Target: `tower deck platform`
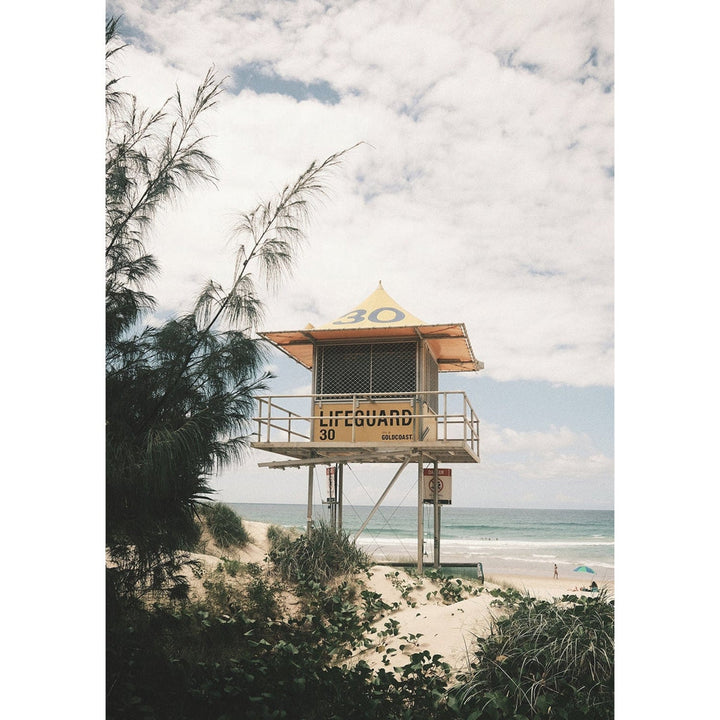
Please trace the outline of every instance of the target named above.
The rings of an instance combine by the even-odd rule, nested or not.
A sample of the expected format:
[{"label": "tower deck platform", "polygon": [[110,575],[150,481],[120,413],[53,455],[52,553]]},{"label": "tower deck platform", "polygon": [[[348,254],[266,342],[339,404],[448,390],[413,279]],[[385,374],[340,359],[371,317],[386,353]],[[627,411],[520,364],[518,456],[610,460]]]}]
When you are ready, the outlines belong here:
[{"label": "tower deck platform", "polygon": [[260,464],[267,467],[287,467],[342,462],[387,463],[403,462],[409,458],[442,463],[480,463],[479,436],[479,420],[463,392],[426,391],[410,393],[383,393],[342,395],[288,395],[262,396],[258,398],[258,414],[254,419],[256,426],[252,447],[284,456],[290,460]]},{"label": "tower deck platform", "polygon": [[418,460],[421,455],[426,462],[434,460],[440,463],[480,463],[480,458],[462,439],[452,441],[426,442],[395,444],[390,448],[371,443],[361,442],[351,444],[328,442],[319,443],[311,442],[300,443],[292,442],[252,442],[252,447],[298,460],[300,462],[290,463],[281,461],[277,462],[259,463],[262,467],[298,466],[317,464],[345,462],[380,463],[392,463],[401,462],[410,457],[417,456]]}]

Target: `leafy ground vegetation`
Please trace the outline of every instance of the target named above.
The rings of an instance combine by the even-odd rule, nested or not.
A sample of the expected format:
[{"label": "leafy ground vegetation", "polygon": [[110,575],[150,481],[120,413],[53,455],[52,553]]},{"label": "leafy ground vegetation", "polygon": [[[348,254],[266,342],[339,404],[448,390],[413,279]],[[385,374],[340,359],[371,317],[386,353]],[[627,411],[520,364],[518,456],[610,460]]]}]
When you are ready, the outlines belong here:
[{"label": "leafy ground vegetation", "polygon": [[[473,593],[492,592],[498,616],[490,637],[478,639],[471,668],[458,675],[441,657],[427,651],[399,654],[397,648],[411,647],[416,638],[403,636],[391,614],[398,608],[364,586],[368,562],[342,534],[322,525],[309,535],[293,536],[277,528],[271,530],[271,550],[263,566],[224,558],[214,570],[201,575],[205,592],[201,601],[159,599],[151,603],[127,600],[108,616],[108,677],[107,718],[185,719],[212,718],[394,719],[423,717],[443,719],[611,718],[613,714],[613,603],[606,597],[567,597],[555,603],[532,599],[511,589],[489,591],[469,583],[431,573],[425,577],[393,575],[399,589],[427,590],[438,602],[453,603]],[[368,651],[382,655],[381,667],[373,667],[358,658]],[[318,565],[316,556],[321,550],[335,561]]]}]

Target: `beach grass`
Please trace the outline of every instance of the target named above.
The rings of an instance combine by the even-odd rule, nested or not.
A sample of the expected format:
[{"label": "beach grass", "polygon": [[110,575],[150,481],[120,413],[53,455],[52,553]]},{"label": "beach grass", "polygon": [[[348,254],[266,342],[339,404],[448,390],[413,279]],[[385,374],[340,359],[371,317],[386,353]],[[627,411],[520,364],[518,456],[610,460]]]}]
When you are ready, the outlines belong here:
[{"label": "beach grass", "polygon": [[223,548],[234,547],[244,547],[249,541],[249,536],[243,524],[241,517],[231,508],[227,505],[222,503],[212,503],[202,507],[201,515],[204,520],[210,534],[219,547]]}]

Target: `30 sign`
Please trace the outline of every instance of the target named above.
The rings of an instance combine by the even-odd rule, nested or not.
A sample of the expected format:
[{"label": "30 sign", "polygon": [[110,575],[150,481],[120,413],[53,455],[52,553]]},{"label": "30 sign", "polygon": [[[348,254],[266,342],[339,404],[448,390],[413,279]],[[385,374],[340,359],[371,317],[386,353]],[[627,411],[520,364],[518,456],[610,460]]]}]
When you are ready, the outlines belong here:
[{"label": "30 sign", "polygon": [[405,313],[396,307],[388,306],[377,308],[369,312],[363,308],[356,309],[348,313],[341,318],[333,322],[334,325],[351,325],[366,322],[377,324],[387,324],[401,321],[406,317]]}]

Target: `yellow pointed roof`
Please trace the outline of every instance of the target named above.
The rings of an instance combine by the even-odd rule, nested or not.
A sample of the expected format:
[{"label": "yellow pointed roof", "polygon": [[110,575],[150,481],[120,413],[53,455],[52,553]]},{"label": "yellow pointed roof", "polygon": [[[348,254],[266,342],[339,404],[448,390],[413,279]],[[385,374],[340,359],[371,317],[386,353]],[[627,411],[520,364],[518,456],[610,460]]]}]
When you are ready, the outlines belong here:
[{"label": "yellow pointed roof", "polygon": [[400,307],[396,301],[388,295],[380,282],[374,292],[352,310],[346,313],[339,318],[317,329],[341,329],[345,327],[352,329],[368,328],[409,327],[421,326],[425,324],[415,316]]},{"label": "yellow pointed roof", "polygon": [[439,371],[475,371],[483,368],[483,364],[475,359],[464,324],[459,323],[445,324],[426,324],[400,306],[384,289],[381,282],[375,291],[357,306],[337,319],[316,328],[311,325],[300,331],[279,331],[259,334],[308,369],[312,369],[314,344],[342,340],[350,341],[380,339],[388,340],[393,339],[400,341],[421,338],[425,340],[437,362]]}]

